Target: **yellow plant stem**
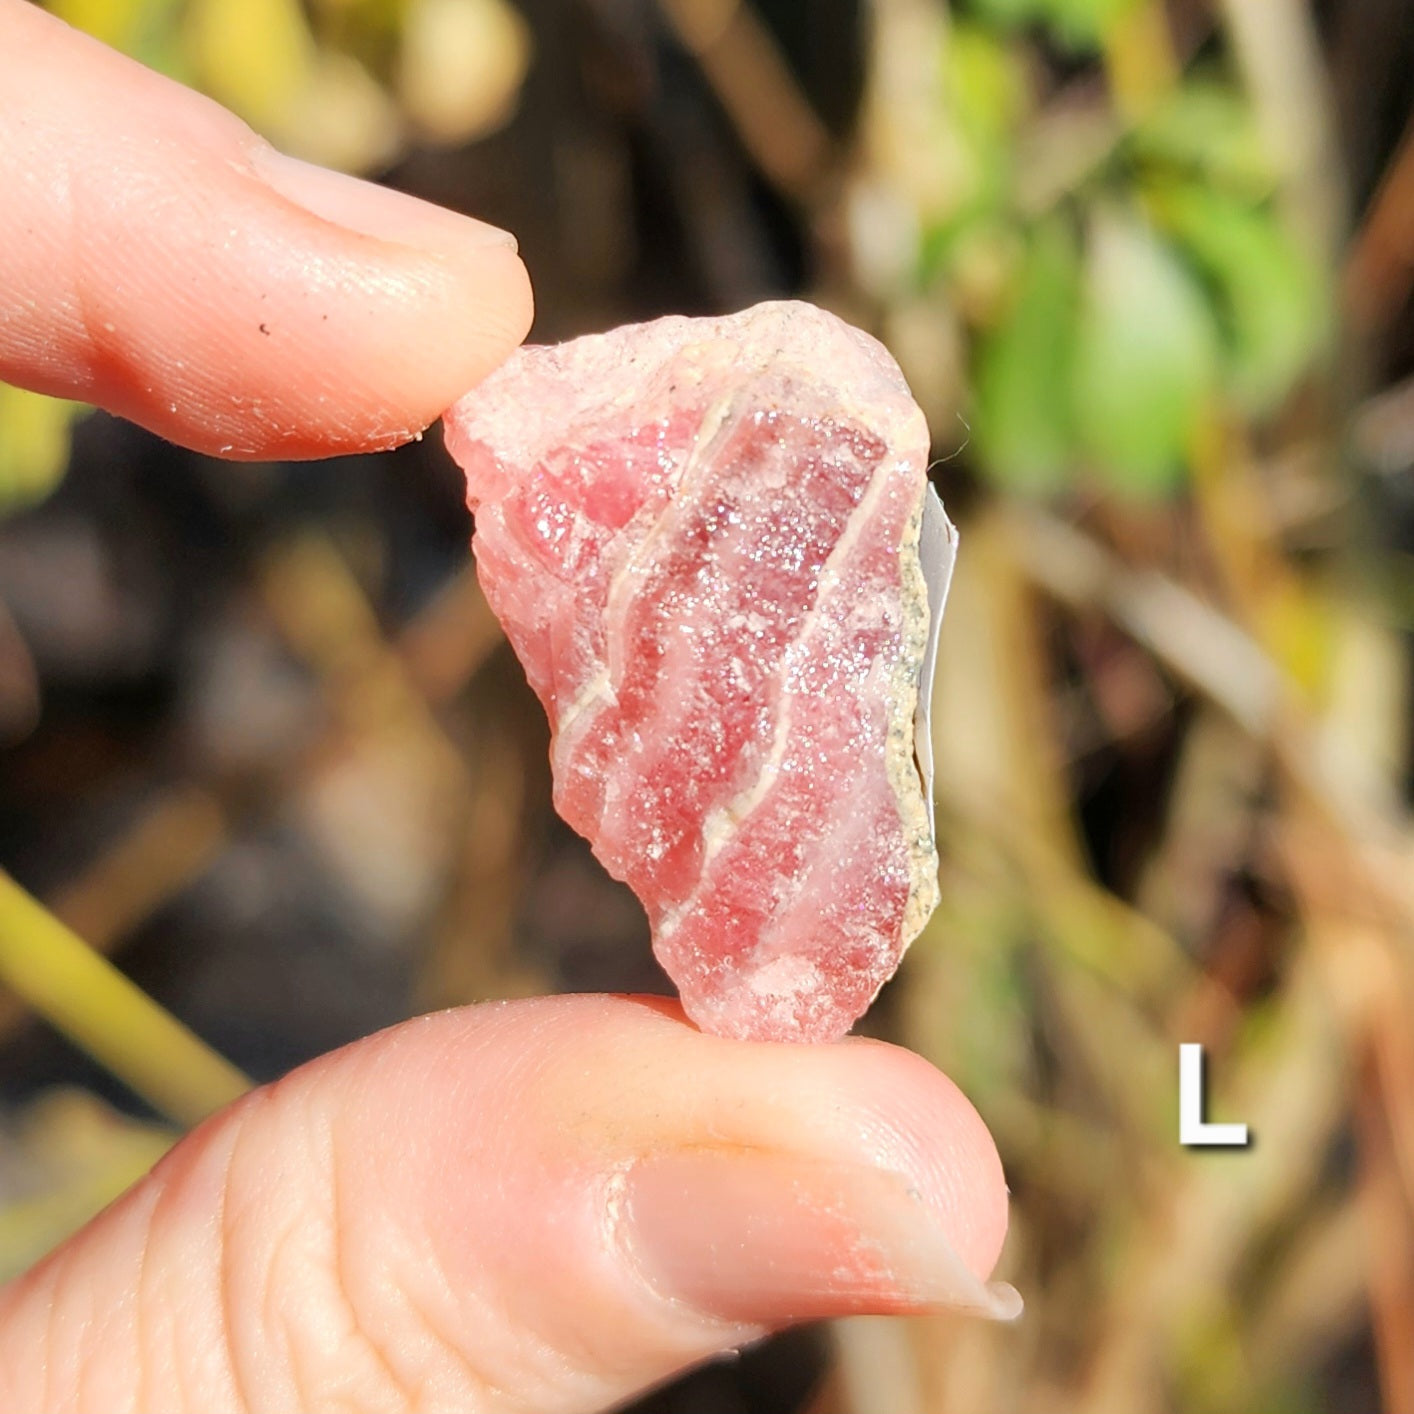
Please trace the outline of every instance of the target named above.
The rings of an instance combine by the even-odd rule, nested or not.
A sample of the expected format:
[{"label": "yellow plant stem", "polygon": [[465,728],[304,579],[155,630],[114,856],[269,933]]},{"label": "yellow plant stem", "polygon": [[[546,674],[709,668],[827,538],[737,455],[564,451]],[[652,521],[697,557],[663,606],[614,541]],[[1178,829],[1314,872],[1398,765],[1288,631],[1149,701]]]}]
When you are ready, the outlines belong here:
[{"label": "yellow plant stem", "polygon": [[5,872],[0,870],[0,983],[12,989],[20,998],[161,1113],[182,1126],[192,1126],[249,1089],[252,1083],[43,907]]},{"label": "yellow plant stem", "polygon": [[1151,0],[1125,9],[1111,24],[1104,40],[1104,62],[1115,107],[1128,125],[1141,121],[1172,92],[1179,78],[1179,67],[1168,25],[1168,18],[1163,5]]}]

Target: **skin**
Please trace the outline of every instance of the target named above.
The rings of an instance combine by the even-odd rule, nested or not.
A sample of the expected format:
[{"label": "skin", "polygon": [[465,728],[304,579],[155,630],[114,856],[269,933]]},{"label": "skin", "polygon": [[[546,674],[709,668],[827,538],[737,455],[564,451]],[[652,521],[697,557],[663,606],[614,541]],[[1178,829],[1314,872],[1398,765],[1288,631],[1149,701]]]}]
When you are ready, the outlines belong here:
[{"label": "skin", "polygon": [[[860,1039],[814,1048],[703,1037],[666,1001],[579,996],[465,1008],[409,1022],[315,1061],[221,1113],[185,1139],[145,1180],[32,1271],[0,1290],[0,1408],[38,1414],[513,1411],[529,1414],[609,1409],[690,1364],[796,1320],[859,1312],[902,1313],[974,1298],[1006,1235],[1007,1196],[995,1147],[978,1115],[946,1078],[908,1051]],[[492,228],[366,184],[286,164],[228,112],[89,41],[21,0],[0,3],[0,379],[97,403],[184,445],[227,457],[308,457],[386,448],[414,435],[515,348],[532,320],[530,285],[510,239]]]}]

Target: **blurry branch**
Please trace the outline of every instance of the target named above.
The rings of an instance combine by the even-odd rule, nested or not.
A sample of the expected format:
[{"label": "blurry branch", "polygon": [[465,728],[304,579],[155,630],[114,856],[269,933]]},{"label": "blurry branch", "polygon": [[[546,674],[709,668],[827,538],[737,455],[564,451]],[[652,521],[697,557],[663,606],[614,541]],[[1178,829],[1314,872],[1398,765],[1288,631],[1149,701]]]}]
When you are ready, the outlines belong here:
[{"label": "blurry branch", "polygon": [[[221,1105],[248,1083],[210,1055],[206,1072],[188,1066],[196,1098],[187,1098],[179,1080],[174,1102],[162,1100],[161,1077],[183,1044],[202,1048],[169,1020],[150,1032],[146,1023],[156,1006],[94,954],[110,953],[216,861],[233,831],[252,823],[251,801],[210,782],[189,784],[162,794],[78,876],[53,894],[40,937],[57,940],[57,971],[47,968],[40,941],[31,948],[15,913],[0,913],[7,936],[0,939],[0,983],[1,1034],[32,1006],[102,1061],[156,1107],[181,1121]],[[375,725],[389,713],[429,749],[435,776],[455,786],[463,765],[428,712],[428,704],[448,701],[465,685],[502,639],[470,567],[452,579],[407,626],[394,646],[385,640],[361,591],[331,546],[306,544],[273,564],[281,625],[306,658],[329,678],[336,720]],[[342,755],[327,732],[289,764],[293,778],[309,784]],[[99,1013],[108,1005],[124,1007],[108,1016]],[[80,1009],[74,1018],[63,1009],[69,1002]],[[69,996],[69,976],[80,979]],[[30,900],[28,920],[39,907]]]},{"label": "blurry branch", "polygon": [[[49,903],[55,917],[100,953],[111,953],[120,942],[211,864],[226,841],[226,820],[220,802],[200,787],[185,787],[161,796],[121,838],[71,883],[58,892]],[[0,992],[0,1034],[16,1020],[20,1010],[13,1000]]]},{"label": "blurry branch", "polygon": [[[1118,1264],[1098,1326],[1101,1335],[1078,1406],[1093,1414],[1139,1414],[1168,1407],[1155,1378],[1180,1340],[1202,1330],[1214,1336],[1238,1328],[1238,1314],[1226,1306],[1236,1279],[1248,1266],[1254,1249],[1284,1221],[1317,1181],[1331,1135],[1348,1097],[1338,1029],[1331,1017],[1325,979],[1312,948],[1297,956],[1285,985],[1283,1005],[1264,1038],[1247,1046],[1213,1105],[1218,1112],[1241,1112],[1257,1139],[1236,1164],[1202,1151],[1173,1150],[1147,1178],[1142,1214]],[[1250,1397],[1250,1383],[1244,1378],[1235,1394],[1239,1403]]]},{"label": "blurry branch", "polygon": [[1173,90],[1179,80],[1179,66],[1169,31],[1165,6],[1157,0],[1145,0],[1140,5],[1126,8],[1110,26],[1104,42],[1104,58],[1115,107],[1131,123],[1142,119],[1157,108]]},{"label": "blurry branch", "polygon": [[660,7],[682,44],[692,53],[759,170],[786,195],[802,201],[811,199],[833,156],[830,135],[799,87],[771,33],[743,0],[659,0]]},{"label": "blurry branch", "polygon": [[251,1083],[78,937],[5,874],[0,871],[0,981],[155,1108],[179,1124],[190,1127],[246,1091]]},{"label": "blurry branch", "polygon": [[[251,822],[250,802],[230,798],[214,783],[191,783],[160,795],[89,867],[53,894],[48,906],[57,919],[99,953],[111,954],[161,908],[199,877],[219,856],[234,829]],[[448,701],[474,675],[501,639],[500,631],[470,567],[452,579],[405,628],[395,647],[377,654],[383,672],[406,673],[409,680],[396,690],[404,703],[415,702],[419,693],[433,704]],[[0,991],[0,1035],[23,1015],[23,998]],[[330,754],[316,741],[307,763],[310,770]],[[356,616],[365,633],[378,633],[367,608]]]},{"label": "blurry branch", "polygon": [[[1397,476],[1414,463],[1414,376],[1370,398],[1358,409],[1352,425],[1353,441],[1359,454],[1381,475]],[[1414,139],[1408,146],[1411,188],[1410,229],[1414,231]],[[1414,285],[1414,245],[1410,245],[1410,279]],[[1362,298],[1352,290],[1352,298]]]},{"label": "blurry branch", "polygon": [[0,747],[21,740],[33,730],[40,718],[41,702],[38,671],[30,650],[4,601],[0,598]]},{"label": "blurry branch", "polygon": [[1016,512],[1026,571],[1053,596],[1074,608],[1099,605],[1171,671],[1226,711],[1256,739],[1271,742],[1289,779],[1313,803],[1338,840],[1340,855],[1350,855],[1366,886],[1405,930],[1414,924],[1414,884],[1407,871],[1407,825],[1389,812],[1392,798],[1372,798],[1358,786],[1358,774],[1342,770],[1338,744],[1325,739],[1301,709],[1286,678],[1265,648],[1230,618],[1207,605],[1185,587],[1153,570],[1132,570],[1091,537],[1044,511],[1020,510]]},{"label": "blurry branch", "polygon": [[[386,927],[413,927],[426,950],[416,1001],[429,1006],[543,991],[546,979],[513,955],[511,944],[529,805],[519,744],[486,721],[452,741],[435,708],[450,703],[504,640],[470,566],[453,577],[392,642],[385,634],[363,588],[336,546],[324,536],[308,535],[276,548],[264,562],[263,600],[284,641],[319,677],[332,723],[294,768],[289,796],[325,855],[344,868],[349,886],[382,911]],[[359,803],[392,786],[396,795],[384,803],[376,830],[360,819]]]},{"label": "blurry branch", "polygon": [[[1371,760],[1368,724],[1353,726],[1319,709],[1311,694],[1279,668],[1275,671],[1271,717],[1260,737],[1269,740],[1291,794],[1287,802],[1288,843],[1295,832],[1307,842],[1305,857],[1316,867],[1289,871],[1307,919],[1341,919],[1372,927],[1408,966],[1414,959],[1414,877],[1408,865],[1414,840],[1396,783],[1399,762]],[[1195,461],[1196,504],[1210,549],[1241,620],[1263,639],[1261,647],[1276,664],[1282,649],[1282,611],[1295,605],[1304,639],[1319,631],[1318,606],[1273,541],[1267,499],[1250,446],[1235,427],[1201,438]]]},{"label": "blurry branch", "polygon": [[172,1128],[123,1116],[87,1091],[67,1087],[45,1091],[0,1130],[0,1152],[4,1153],[7,1184],[0,1210],[0,1284],[35,1263],[138,1180],[163,1156],[179,1136]]},{"label": "blurry branch", "polygon": [[[1414,1414],[1414,1209],[1409,1200],[1409,1187],[1402,1181],[1396,1143],[1390,1129],[1390,1097],[1386,1082],[1371,1074],[1357,1092],[1356,1109],[1362,1168],[1361,1196],[1366,1218],[1367,1271],[1385,1414]],[[1397,1083],[1408,1086],[1407,1073]]]},{"label": "blurry branch", "polygon": [[1068,839],[1043,823],[1028,820],[1005,801],[993,801],[981,795],[965,801],[965,812],[954,826],[944,817],[939,833],[950,857],[965,854],[967,837],[981,830],[1014,866],[1026,893],[1040,910],[1055,945],[1070,962],[1120,990],[1137,1004],[1153,1003],[1190,979],[1190,969],[1178,944],[1158,923],[1097,882],[1083,858],[1067,847]]},{"label": "blurry branch", "polygon": [[1028,884],[1051,917],[1057,942],[1070,958],[1119,987],[1137,1004],[1156,999],[1188,975],[1188,966],[1179,945],[1157,923],[1096,881],[1090,871],[1058,857],[1044,857],[1039,840],[1014,838],[1009,843],[1028,878]]},{"label": "blurry branch", "polygon": [[1121,988],[1106,984],[1090,970],[1071,965],[1062,948],[1050,957],[1046,980],[1051,1006],[1063,1032],[1071,1064],[1077,1065],[1102,1100],[1121,1141],[1136,1141],[1144,1151],[1151,1152],[1172,1136],[1174,1125],[1166,1104],[1155,1100],[1171,1092],[1175,1050],[1166,1037]]},{"label": "blurry branch", "polygon": [[1017,512],[1022,561],[1028,573],[1051,595],[1072,608],[1100,606],[1175,675],[1222,707],[1250,734],[1265,739],[1273,730],[1279,698],[1280,672],[1258,643],[1226,616],[1207,605],[1185,587],[1153,570],[1132,570],[1086,533],[1046,512],[1028,509]]},{"label": "blurry branch", "polygon": [[[1260,1138],[1241,1169],[1242,1186],[1228,1170],[1222,1192],[1186,1188],[1165,1248],[1134,1267],[1130,1289],[1121,1286],[1107,1340],[1097,1354],[1087,1409],[1135,1411],[1135,1386],[1152,1364],[1172,1318],[1150,1324],[1120,1319],[1121,1311],[1175,1310],[1176,1293],[1219,1289],[1234,1276],[1243,1243],[1276,1217],[1282,1192],[1290,1202],[1299,1175],[1268,1173],[1272,1157],[1319,1153],[1337,1121],[1333,1105],[1352,1092],[1338,1081],[1330,1039],[1317,1036],[1309,999],[1343,1023],[1339,1049],[1360,1066],[1355,1092],[1370,1253],[1365,1267],[1388,1409],[1414,1411],[1414,1259],[1414,1103],[1407,1084],[1414,1062],[1408,1018],[1414,1008],[1414,836],[1396,790],[1397,760],[1378,760],[1371,743],[1383,734],[1366,713],[1355,722],[1341,718],[1339,704],[1350,695],[1341,682],[1297,681],[1288,614],[1296,613],[1306,642],[1332,607],[1301,581],[1276,546],[1263,478],[1235,428],[1202,438],[1196,454],[1195,502],[1207,547],[1234,604],[1234,619],[1211,608],[1185,587],[1151,571],[1135,571],[1090,537],[1041,513],[1017,514],[1027,546],[1021,560],[1043,586],[1072,607],[1099,607],[1135,637],[1164,665],[1223,709],[1273,755],[1284,779],[1275,832],[1283,869],[1308,938],[1284,979],[1281,1017],[1288,1060],[1270,1074],[1280,1082],[1263,1103],[1252,1087],[1259,1055],[1254,1041],[1243,1047],[1237,1079],[1247,1092],[1239,1107]],[[1266,1192],[1246,1194],[1262,1211],[1233,1206],[1254,1183]],[[1341,672],[1334,659],[1323,664],[1326,674]],[[1206,1270],[1192,1265],[1207,1250]]]},{"label": "blurry branch", "polygon": [[57,485],[68,464],[70,426],[86,409],[80,404],[43,395],[0,383],[0,517],[42,500]]},{"label": "blurry branch", "polygon": [[1269,1295],[1255,1317],[1248,1344],[1254,1368],[1279,1373],[1302,1364],[1310,1368],[1329,1358],[1356,1330],[1364,1314],[1367,1283],[1368,1223],[1357,1198],[1346,1196],[1332,1211],[1321,1211],[1306,1224],[1306,1237],[1280,1268]]},{"label": "blurry branch", "polygon": [[404,29],[396,63],[397,95],[421,135],[439,143],[458,144],[472,141],[499,128],[512,117],[532,58],[532,31],[520,10],[507,0],[406,0],[402,8]]},{"label": "blurry branch", "polygon": [[935,707],[935,747],[947,785],[941,827],[950,857],[967,858],[970,838],[979,834],[995,844],[1024,880],[1026,890],[1046,912],[1059,946],[1076,961],[1132,994],[1153,997],[1171,984],[1182,965],[1180,951],[1158,926],[1094,881],[1075,821],[1046,676],[1046,656],[1036,607],[1030,548],[1018,552],[1011,526],[999,516],[988,516],[968,526],[968,552],[944,624],[944,683]]},{"label": "blurry branch", "polygon": [[840,1387],[835,1405],[839,1414],[872,1414],[886,1409],[889,1414],[929,1414],[909,1342],[909,1323],[893,1318],[859,1317],[834,1323],[833,1332],[839,1365]]},{"label": "blurry branch", "polygon": [[1354,241],[1343,274],[1345,308],[1361,333],[1375,335],[1402,309],[1414,287],[1414,118],[1410,121],[1399,148],[1382,181]]},{"label": "blurry branch", "polygon": [[319,680],[329,724],[298,763],[298,772],[282,792],[326,858],[337,868],[347,886],[395,932],[419,926],[443,879],[466,819],[467,764],[408,671],[408,662],[385,635],[372,604],[340,550],[325,536],[310,532],[277,547],[267,555],[259,580],[264,607],[287,646],[312,668]]},{"label": "blurry branch", "polygon": [[926,0],[874,0],[869,9],[872,32],[860,127],[862,165],[859,184],[874,194],[865,210],[868,219],[857,221],[854,239],[866,266],[881,264],[879,255],[868,250],[879,243],[879,226],[889,235],[886,245],[894,247],[882,263],[889,273],[866,278],[869,285],[908,287],[923,225],[952,209],[958,165],[949,150],[953,143],[946,115],[949,111],[944,58],[950,32],[950,11]]},{"label": "blurry branch", "polygon": [[175,42],[184,61],[182,77],[232,109],[266,137],[300,157],[351,171],[366,171],[392,159],[403,143],[402,113],[382,86],[356,57],[323,44],[311,24],[312,14],[297,0],[189,0],[181,9]]},{"label": "blurry branch", "polygon": [[[1287,881],[1345,1033],[1345,1049],[1359,1067],[1353,1091],[1368,1246],[1366,1276],[1386,1408],[1394,1414],[1414,1414],[1414,1099],[1408,1086],[1414,1060],[1409,1018],[1414,1009],[1414,833],[1398,792],[1399,752],[1383,760],[1375,744],[1385,733],[1377,712],[1398,712],[1399,692],[1376,692],[1350,721],[1349,692],[1326,692],[1331,704],[1322,713],[1290,683],[1283,684],[1281,713],[1270,738],[1287,783],[1277,839]],[[1308,635],[1316,607],[1302,602],[1302,584],[1274,544],[1254,459],[1234,433],[1208,447],[1198,464],[1197,504],[1211,548],[1242,618],[1264,634],[1273,655],[1281,651],[1280,607],[1297,604]]]},{"label": "blurry branch", "polygon": [[1297,227],[1327,264],[1333,260],[1341,238],[1345,204],[1339,149],[1329,116],[1333,108],[1309,0],[1221,0],[1219,5],[1256,114],[1262,139],[1283,180],[1283,189]]},{"label": "blurry branch", "polygon": [[1067,1109],[1030,1098],[1016,1088],[989,1097],[987,1119],[1004,1154],[1019,1156],[1036,1176],[1030,1180],[1046,1191],[1082,1198],[1089,1203],[1102,1208],[1113,1195],[1112,1183],[1126,1161],[1127,1137],[1119,1135],[1112,1124],[1074,1114]]},{"label": "blurry branch", "polygon": [[482,592],[473,568],[469,565],[450,579],[403,630],[397,644],[410,678],[432,705],[450,700],[476,674],[502,640],[502,631]]},{"label": "blurry branch", "polygon": [[1097,94],[1074,86],[1057,94],[1019,135],[1016,145],[1016,209],[1033,220],[1057,206],[1105,165],[1131,130]]},{"label": "blurry branch", "polygon": [[56,894],[50,905],[55,916],[96,950],[108,953],[118,940],[145,921],[153,911],[200,873],[217,854],[225,839],[225,821],[219,802],[199,788],[184,787],[159,798],[114,846],[79,877]]},{"label": "blurry branch", "polygon": [[[522,891],[527,820],[534,807],[522,749],[489,721],[464,744],[470,763],[463,834],[451,861],[442,913],[430,931],[431,949],[423,967],[415,1002],[431,1006],[490,997],[534,995],[552,985],[541,969],[527,964],[511,947],[516,906]],[[469,563],[448,581],[403,630],[396,644],[411,681],[434,708],[449,702],[478,673],[505,638]]]},{"label": "blurry branch", "polygon": [[404,630],[396,645],[386,638],[365,593],[337,548],[325,537],[313,534],[283,546],[267,559],[262,584],[265,603],[286,643],[327,681],[336,713],[353,729],[403,724],[446,750],[456,771],[461,760],[432,714],[431,704],[447,701],[471,678],[502,639],[500,631],[470,567],[451,580]]},{"label": "blurry branch", "polygon": [[371,728],[427,715],[426,704],[408,678],[403,662],[384,638],[371,605],[339,551],[326,537],[312,533],[281,547],[267,558],[262,577],[263,600],[284,640],[330,684],[331,703],[346,727]]},{"label": "blurry branch", "polygon": [[[1258,1149],[1242,1166],[1240,1186],[1229,1171],[1221,1192],[1196,1176],[1175,1195],[1172,1232],[1160,1249],[1135,1259],[1092,1369],[1087,1409],[1135,1412],[1135,1391],[1173,1327],[1179,1292],[1187,1292],[1191,1319],[1202,1317],[1192,1293],[1221,1289],[1233,1276],[1244,1245],[1292,1201],[1303,1175],[1268,1171],[1298,1153],[1319,1154],[1343,1094],[1330,1038],[1318,1036],[1309,998],[1336,999],[1343,1024],[1342,1049],[1365,1065],[1357,1093],[1364,1199],[1371,1247],[1366,1267],[1387,1409],[1414,1414],[1414,1104],[1408,1090],[1414,1055],[1408,1020],[1414,1005],[1414,892],[1409,867],[1414,841],[1391,781],[1353,758],[1341,724],[1318,714],[1278,661],[1279,646],[1261,640],[1181,585],[1151,570],[1133,570],[1086,534],[1041,512],[1018,512],[1022,563],[1039,584],[1072,608],[1100,607],[1169,669],[1220,707],[1274,754],[1287,782],[1278,834],[1285,869],[1310,939],[1296,963],[1306,980],[1300,989],[1291,975],[1284,984],[1285,1061],[1265,1065],[1272,1089],[1252,1091],[1256,1055],[1245,1058],[1239,1076],[1250,1088],[1240,1107],[1259,1135]],[[1270,605],[1295,589],[1270,540],[1249,458],[1230,441],[1198,480],[1198,505],[1210,544],[1244,620],[1270,632]],[[1162,1320],[1136,1321],[1120,1312],[1168,1312]]]}]

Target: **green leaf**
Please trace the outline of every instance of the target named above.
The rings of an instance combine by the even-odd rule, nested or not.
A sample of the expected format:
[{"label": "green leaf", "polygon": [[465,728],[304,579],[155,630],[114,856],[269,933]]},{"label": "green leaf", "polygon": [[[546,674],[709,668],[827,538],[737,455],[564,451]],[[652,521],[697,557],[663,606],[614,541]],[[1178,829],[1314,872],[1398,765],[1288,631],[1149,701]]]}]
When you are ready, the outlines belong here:
[{"label": "green leaf", "polygon": [[286,137],[316,64],[316,44],[299,0],[191,0],[185,9],[182,34],[185,54],[200,87],[267,136]]},{"label": "green leaf", "polygon": [[1271,193],[1276,183],[1276,174],[1248,102],[1230,85],[1217,79],[1200,78],[1184,83],[1137,128],[1130,141],[1130,151],[1143,164],[1168,168],[1258,197]]},{"label": "green leaf", "polygon": [[1008,27],[1018,27],[1034,24],[1045,24],[1060,42],[1074,49],[1091,50],[1098,48],[1109,29],[1119,18],[1148,0],[971,0],[969,11],[987,23]]},{"label": "green leaf", "polygon": [[[966,22],[953,25],[942,48],[941,87],[944,109],[928,165],[938,175],[946,196],[931,210],[920,253],[920,277],[924,284],[950,262],[952,245],[970,229],[994,222],[1010,203],[1016,130],[1026,108],[1028,93],[1026,77],[1015,54],[994,35],[976,25]],[[912,132],[906,140],[928,151],[929,135]]]},{"label": "green leaf", "polygon": [[177,30],[180,20],[181,0],[49,0],[46,8],[71,25],[151,67],[178,78],[186,77],[177,42]]},{"label": "green leaf", "polygon": [[1069,388],[1079,284],[1079,259],[1072,230],[1062,218],[1054,218],[1036,227],[1021,271],[1017,291],[1005,320],[982,339],[977,358],[975,418],[974,430],[982,467],[999,482],[1026,493],[1040,494],[1063,486],[1073,463],[1074,434]]},{"label": "green leaf", "polygon": [[1182,478],[1186,453],[1200,413],[1215,389],[1219,358],[1217,334],[1201,286],[1146,225],[1133,216],[1103,209],[1094,218],[1088,247],[1074,368],[1075,407],[1080,443],[1095,471],[1117,491],[1148,496],[1171,490]]},{"label": "green leaf", "polygon": [[1228,389],[1247,413],[1268,411],[1284,396],[1321,347],[1328,329],[1330,293],[1317,263],[1302,250],[1271,208],[1255,207],[1223,192],[1187,185],[1157,194],[1153,202],[1157,218],[1212,285],[1228,363]]},{"label": "green leaf", "polygon": [[1044,18],[1049,0],[970,0],[969,11],[985,22],[1000,26],[1020,26]]},{"label": "green leaf", "polygon": [[961,127],[975,136],[1000,140],[1010,138],[1028,103],[1028,79],[1015,53],[992,33],[976,25],[960,21],[950,29],[943,54],[943,78],[947,105]]},{"label": "green leaf", "polygon": [[1150,0],[1045,0],[1044,7],[1046,17],[1059,40],[1074,50],[1091,50],[1099,48],[1116,23],[1126,15]]},{"label": "green leaf", "polygon": [[83,405],[52,398],[0,383],[0,514],[8,513],[43,499],[58,484],[68,464],[70,445],[69,428],[75,416],[85,410]]}]

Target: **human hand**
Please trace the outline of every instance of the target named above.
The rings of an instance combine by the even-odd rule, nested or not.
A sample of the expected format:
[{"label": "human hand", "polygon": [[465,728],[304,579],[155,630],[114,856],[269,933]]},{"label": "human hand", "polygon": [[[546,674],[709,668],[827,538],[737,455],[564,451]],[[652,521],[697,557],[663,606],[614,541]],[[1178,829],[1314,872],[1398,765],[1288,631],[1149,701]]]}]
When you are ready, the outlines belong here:
[{"label": "human hand", "polygon": [[[0,1292],[0,1408],[30,1414],[221,1414],[225,1411],[585,1411],[611,1407],[686,1365],[792,1321],[850,1313],[1005,1305],[982,1288],[1006,1232],[1006,1194],[995,1149],[978,1115],[946,1079],[909,1052],[861,1039],[810,1048],[703,1037],[666,1001],[581,997],[473,1007],[412,1021],[308,1065],[223,1112],[184,1140],[142,1183],[34,1270]],[[233,456],[289,458],[386,447],[413,434],[512,350],[530,323],[529,283],[507,237],[423,203],[281,160],[229,114],[75,34],[21,0],[0,0],[0,378],[102,404],[192,448]]]},{"label": "human hand", "polygon": [[412,437],[510,353],[528,331],[533,310],[528,279],[509,233],[409,197],[281,156],[226,110],[114,53],[21,0],[0,0],[0,380],[93,403],[196,450],[236,458],[298,458],[387,448]]}]

